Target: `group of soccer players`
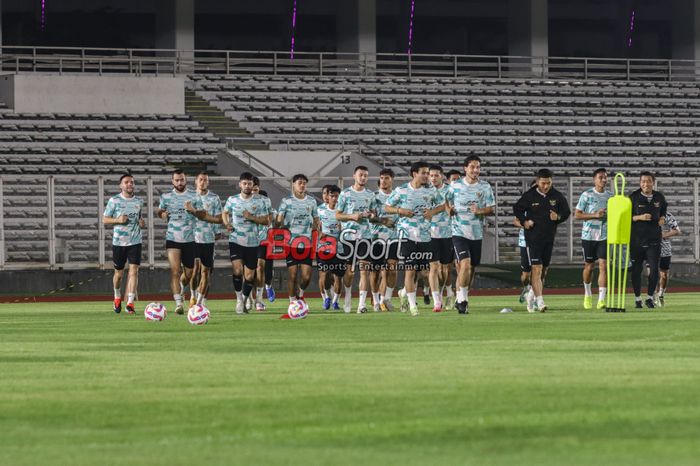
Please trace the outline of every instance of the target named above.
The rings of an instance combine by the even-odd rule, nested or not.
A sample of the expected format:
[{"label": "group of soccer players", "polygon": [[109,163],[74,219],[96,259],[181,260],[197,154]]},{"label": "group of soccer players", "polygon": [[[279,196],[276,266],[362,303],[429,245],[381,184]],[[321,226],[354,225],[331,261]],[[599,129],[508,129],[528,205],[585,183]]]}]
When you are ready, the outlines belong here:
[{"label": "group of soccer players", "polygon": [[[340,299],[344,292],[342,311],[352,313],[352,287],[355,275],[359,275],[357,313],[367,313],[370,292],[373,311],[391,311],[399,274],[403,270],[403,288],[398,291],[401,310],[418,315],[417,290],[419,280],[430,290],[435,313],[455,307],[461,315],[468,313],[469,294],[480,261],[485,217],[493,214],[497,205],[490,184],[480,178],[481,159],[472,155],[464,161],[464,173],[454,171],[444,174],[441,167],[418,161],[410,167],[410,181],[395,187],[393,170],[381,169],[376,191],[368,188],[369,170],[363,166],[355,167],[352,186],[342,190],[336,185],[323,186],[321,206],[307,191],[308,178],[301,173],[292,177],[292,191],[275,210],[256,177],[247,172],[240,175],[238,193],[229,197],[223,205],[219,197],[209,190],[209,176],[203,172],[195,177],[195,190],[188,189],[186,175],[178,169],[172,175],[172,190],[162,194],[156,215],[167,222],[166,247],[171,273],[169,277],[177,314],[185,313],[185,291],[190,288],[190,305],[206,303],[214,260],[214,241],[227,235],[238,315],[252,310],[264,311],[263,293],[271,303],[276,298],[272,283],[272,259],[284,259],[287,267],[289,300],[304,300],[304,293],[311,281],[314,258],[317,264],[324,309],[341,310]],[[528,312],[545,311],[543,288],[558,225],[571,214],[567,199],[552,185],[552,172],[539,169],[531,188],[513,205],[514,223],[521,228],[520,237],[523,290],[520,302],[526,301]],[[665,284],[655,293],[660,268],[662,279],[670,261],[658,258],[671,247],[662,247],[661,241],[680,232],[674,219],[667,213],[664,195],[653,190],[653,174],[642,174],[641,189],[633,193],[632,280],[640,308],[641,271],[645,260],[649,271],[648,308],[663,302]],[[114,312],[122,312],[121,284],[125,265],[129,264],[126,311],[133,314],[140,262],[143,201],[134,195],[134,178],[129,173],[120,178],[120,193],[110,199],[104,212],[104,224],[113,224]],[[574,217],[583,221],[582,243],[585,262],[583,277],[585,293],[584,308],[592,308],[591,283],[595,261],[599,261],[599,308],[605,307],[606,207],[610,193],[604,168],[594,172],[593,187],[581,194]],[[452,289],[452,268],[456,270],[456,301]]]}]

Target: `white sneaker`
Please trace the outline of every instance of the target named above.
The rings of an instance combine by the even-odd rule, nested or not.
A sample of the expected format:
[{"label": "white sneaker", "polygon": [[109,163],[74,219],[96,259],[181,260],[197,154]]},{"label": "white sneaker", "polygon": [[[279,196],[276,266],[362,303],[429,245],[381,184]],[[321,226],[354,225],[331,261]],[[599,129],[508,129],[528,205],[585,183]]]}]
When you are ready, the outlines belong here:
[{"label": "white sneaker", "polygon": [[373,311],[376,312],[381,312],[380,304],[378,303],[374,303],[373,306]]},{"label": "white sneaker", "polygon": [[541,302],[541,303],[537,305],[537,310],[540,312],[545,312],[548,308],[548,306],[543,302]]},{"label": "white sneaker", "polygon": [[536,312],[536,299],[534,293],[531,289],[527,294],[525,298],[528,313],[532,313]]},{"label": "white sneaker", "polygon": [[454,302],[454,296],[449,296],[445,297],[444,305],[443,309],[446,310],[453,310]]},{"label": "white sneaker", "polygon": [[408,302],[407,293],[405,289],[406,288],[402,288],[398,291],[398,295],[400,300],[400,308],[401,312],[406,312],[408,309]]},{"label": "white sneaker", "polygon": [[358,308],[356,312],[358,313],[356,314],[363,314],[367,313],[367,308],[365,307],[361,307],[363,308]]},{"label": "white sneaker", "polygon": [[416,307],[412,307],[409,309],[410,313],[411,316],[415,316],[414,317],[419,315],[419,311],[417,305]]},{"label": "white sneaker", "polygon": [[262,312],[266,310],[266,306],[262,302],[258,301],[255,306],[257,312]]},{"label": "white sneaker", "polygon": [[246,301],[245,304],[245,311],[251,311],[253,308],[253,302],[252,298],[249,297]]},{"label": "white sneaker", "polygon": [[245,309],[243,301],[239,300],[237,300],[236,305],[235,312],[240,315],[245,313]]}]

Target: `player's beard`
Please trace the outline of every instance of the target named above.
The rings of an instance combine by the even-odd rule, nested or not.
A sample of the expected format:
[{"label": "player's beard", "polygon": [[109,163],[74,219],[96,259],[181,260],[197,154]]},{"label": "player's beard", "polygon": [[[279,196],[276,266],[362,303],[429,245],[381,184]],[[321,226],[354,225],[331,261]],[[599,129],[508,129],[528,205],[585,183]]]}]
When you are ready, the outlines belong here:
[{"label": "player's beard", "polygon": [[181,189],[176,186],[174,186],[174,188],[177,192],[181,193],[185,192],[186,188],[186,185],[184,185]]}]

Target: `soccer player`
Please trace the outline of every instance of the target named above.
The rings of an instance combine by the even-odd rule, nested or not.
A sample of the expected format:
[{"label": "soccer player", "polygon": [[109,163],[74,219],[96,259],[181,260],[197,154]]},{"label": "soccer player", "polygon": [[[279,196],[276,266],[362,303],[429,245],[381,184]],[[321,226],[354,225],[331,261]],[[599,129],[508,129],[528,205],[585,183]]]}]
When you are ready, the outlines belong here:
[{"label": "soccer player", "polygon": [[[393,311],[392,297],[397,281],[398,247],[398,237],[396,229],[397,215],[386,214],[385,207],[386,203],[393,190],[393,182],[395,175],[392,169],[384,168],[379,172],[378,189],[375,193],[375,206],[377,215],[372,225],[373,236],[375,243],[384,245],[384,259],[376,262],[382,270],[373,271],[370,280],[373,293],[379,293],[379,309],[384,312]],[[377,296],[373,294],[373,299],[376,303]]]},{"label": "soccer player", "polygon": [[214,253],[215,241],[220,232],[222,205],[219,196],[209,190],[209,177],[207,172],[200,172],[195,179],[196,192],[203,208],[206,212],[206,216],[201,220],[197,219],[195,229],[195,262],[190,285],[191,294],[190,305],[200,304],[205,305],[209,289],[210,275],[214,265]]},{"label": "soccer player", "polygon": [[[430,270],[429,278],[431,289],[438,289],[432,292],[434,307],[433,312],[441,312],[443,308],[442,296],[443,290],[447,287],[447,298],[445,302],[445,310],[451,309],[453,297],[450,281],[450,269],[454,259],[450,214],[446,211],[442,211],[432,217],[430,231],[433,256],[429,266]],[[431,184],[443,198],[448,199],[449,185],[445,183],[442,168],[437,165],[430,165],[429,170],[429,178]]]},{"label": "soccer player", "polygon": [[[302,174],[295,174],[292,179],[292,195],[286,197],[281,201],[276,220],[278,226],[284,226],[290,233],[290,243],[297,238],[304,237],[310,240],[313,230],[318,230],[319,219],[316,201],[306,193],[308,178]],[[288,274],[288,289],[290,302],[296,299],[304,300],[304,292],[310,283],[312,271],[312,261],[311,252],[304,250],[305,245],[301,242],[296,251],[289,250],[286,259]]]},{"label": "soccer player", "polygon": [[364,166],[356,166],[353,175],[354,182],[352,186],[343,190],[340,194],[336,208],[336,219],[342,223],[341,240],[344,249],[347,244],[351,250],[342,252],[347,258],[348,266],[345,271],[343,282],[345,290],[344,307],[344,312],[349,313],[351,309],[352,284],[354,276],[354,264],[358,263],[360,276],[359,285],[359,298],[357,314],[367,312],[366,300],[369,284],[370,253],[369,248],[372,241],[372,227],[369,221],[376,217],[374,192],[366,188],[368,176],[368,169]]},{"label": "soccer player", "polygon": [[450,206],[450,212],[453,217],[451,222],[454,251],[458,261],[457,291],[457,309],[460,314],[468,314],[468,294],[475,277],[476,267],[480,265],[482,248],[484,216],[493,214],[495,210],[495,200],[492,189],[489,183],[479,179],[481,164],[481,159],[474,154],[466,158],[464,162],[465,177],[453,182],[447,192],[447,200]]},{"label": "soccer player", "polygon": [[645,171],[640,174],[640,188],[629,195],[632,203],[632,223],[630,249],[631,269],[632,281],[635,297],[635,308],[642,308],[641,285],[643,266],[645,259],[649,266],[650,274],[648,280],[647,298],[645,302],[647,308],[654,308],[654,294],[659,280],[659,261],[661,249],[662,227],[667,210],[667,205],[664,195],[660,192],[653,190],[655,177],[651,172]]},{"label": "soccer player", "polygon": [[256,311],[264,311],[266,307],[262,301],[263,297],[263,286],[265,289],[269,303],[275,301],[275,293],[272,284],[274,260],[266,260],[266,254],[267,236],[271,224],[276,215],[276,211],[272,207],[271,202],[266,191],[260,190],[258,185],[257,190],[254,186],[254,192],[262,197],[269,216],[270,222],[266,225],[258,225],[260,246],[258,248],[258,262],[256,274]]},{"label": "soccer player", "polygon": [[607,201],[613,194],[606,188],[608,180],[606,169],[599,168],[593,172],[593,181],[594,187],[587,190],[582,193],[575,209],[575,219],[584,220],[581,237],[584,260],[583,278],[584,292],[584,309],[592,309],[592,282],[594,266],[597,259],[599,268],[598,282],[599,294],[596,309],[605,309],[607,274],[606,264],[607,254]]},{"label": "soccer player", "polygon": [[247,313],[246,303],[250,297],[255,281],[255,275],[258,263],[259,235],[258,226],[269,224],[270,217],[263,197],[253,194],[254,183],[252,174],[244,171],[239,177],[240,194],[229,196],[222,211],[223,224],[229,232],[229,249],[232,268],[233,284],[236,297],[236,306],[235,311],[238,315]]},{"label": "soccer player", "polygon": [[550,263],[557,226],[568,219],[571,213],[567,199],[552,184],[553,173],[548,169],[540,169],[536,174],[537,185],[525,192],[513,207],[514,215],[525,230],[526,247],[531,267],[531,284],[534,295],[535,301],[528,300],[528,311],[534,312],[534,308],[544,313],[547,309],[543,296],[543,268],[547,268]]},{"label": "soccer player", "polygon": [[662,308],[665,304],[665,293],[668,286],[672,253],[672,250],[670,238],[682,234],[677,221],[671,213],[667,211],[662,228],[662,235],[660,259],[659,267],[660,271],[660,277],[657,296],[655,304]]},{"label": "soccer player", "polygon": [[133,175],[126,173],[119,178],[120,193],[110,198],[104,211],[103,220],[104,225],[114,225],[112,243],[114,271],[113,279],[114,299],[114,313],[120,313],[122,301],[121,286],[125,265],[129,263],[128,279],[126,287],[127,298],[126,313],[134,314],[134,301],[137,294],[138,274],[141,259],[142,243],[142,229],[146,227],[142,216],[143,200],[134,195],[135,185]]},{"label": "soccer player", "polygon": [[418,309],[416,299],[416,271],[426,269],[432,257],[430,241],[430,227],[433,216],[447,208],[446,200],[434,189],[428,186],[429,166],[426,162],[419,161],[412,164],[410,169],[411,181],[395,189],[389,197],[384,211],[389,214],[395,214],[399,216],[397,224],[399,231],[399,259],[403,259],[405,267],[404,287],[409,306],[409,310],[412,316],[418,316]]},{"label": "soccer player", "polygon": [[197,219],[204,219],[206,214],[196,193],[187,189],[187,181],[183,170],[177,169],[172,174],[173,191],[161,194],[159,206],[156,212],[157,216],[168,222],[166,236],[166,247],[171,273],[171,289],[176,305],[175,313],[184,314],[183,297],[184,289],[189,283],[194,265],[195,251],[194,233]]},{"label": "soccer player", "polygon": [[[346,263],[335,256],[330,259],[322,259],[320,256],[318,260],[319,280],[319,287],[322,291],[324,300],[323,307],[325,311],[329,309],[340,310],[338,300],[342,290],[342,279],[345,273]],[[338,186],[332,185],[326,185],[324,188],[326,202],[318,207],[318,212],[322,234],[334,238],[338,240],[341,230],[341,224],[336,218],[336,207],[341,190]],[[319,254],[321,254],[327,242],[324,241],[322,236],[318,250]]]}]

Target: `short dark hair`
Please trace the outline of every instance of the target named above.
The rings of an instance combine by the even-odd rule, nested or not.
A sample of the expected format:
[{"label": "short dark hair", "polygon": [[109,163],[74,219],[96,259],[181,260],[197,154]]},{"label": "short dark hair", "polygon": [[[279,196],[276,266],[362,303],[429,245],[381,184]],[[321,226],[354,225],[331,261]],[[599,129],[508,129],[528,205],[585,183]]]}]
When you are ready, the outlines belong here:
[{"label": "short dark hair", "polygon": [[209,176],[208,172],[206,171],[200,171],[196,176],[196,177],[203,176]]},{"label": "short dark hair", "polygon": [[302,174],[295,174],[292,178],[292,183],[295,183],[296,181],[301,179],[307,182],[308,182],[308,178],[306,175]]},{"label": "short dark hair", "polygon": [[469,165],[472,161],[476,161],[480,163],[481,163],[481,160],[479,156],[477,155],[469,155],[471,156],[466,157],[464,161],[464,165],[465,167]]},{"label": "short dark hair", "polygon": [[354,175],[357,171],[363,170],[366,171],[369,171],[367,167],[363,165],[359,165],[357,166],[356,166],[353,172]]},{"label": "short dark hair", "polygon": [[241,181],[245,181],[243,180],[250,181],[254,181],[254,176],[249,172],[244,172],[240,174],[239,179]]},{"label": "short dark hair", "polygon": [[536,179],[547,178],[552,178],[553,174],[551,170],[544,168],[543,169],[539,169],[535,174]]},{"label": "short dark hair", "polygon": [[172,177],[176,176],[174,175],[178,175],[183,174],[184,176],[184,171],[181,169],[175,169],[172,173]]},{"label": "short dark hair", "polygon": [[412,177],[414,173],[418,173],[422,168],[428,168],[429,164],[427,162],[423,161],[419,161],[412,163],[412,164],[410,168],[410,173]]},{"label": "short dark hair", "polygon": [[450,169],[446,174],[447,177],[449,178],[453,176],[454,175],[462,176],[462,173],[459,171],[455,169]]},{"label": "short dark hair", "polygon": [[437,170],[438,171],[441,173],[443,173],[443,171],[442,167],[436,164],[434,164],[429,166],[429,171]]},{"label": "short dark hair", "polygon": [[338,193],[338,195],[341,191],[340,187],[339,187],[336,185],[328,185],[328,194]]},{"label": "short dark hair", "polygon": [[593,177],[595,177],[600,173],[606,173],[607,175],[607,170],[604,168],[597,168],[593,173]]},{"label": "short dark hair", "polygon": [[258,177],[254,175],[252,179],[254,186],[260,186],[260,181]]},{"label": "short dark hair", "polygon": [[331,184],[327,184],[323,186],[321,191],[324,192],[324,191],[327,192],[329,191],[332,185]]},{"label": "short dark hair", "polygon": [[655,182],[655,176],[652,172],[648,171],[644,171],[640,173],[640,179],[645,176],[651,177],[652,181]]},{"label": "short dark hair", "polygon": [[266,197],[268,197],[268,195],[267,191],[263,190],[261,190],[257,193],[260,195]]},{"label": "short dark hair", "polygon": [[121,184],[122,180],[127,177],[132,177],[133,179],[133,175],[129,172],[125,172],[127,173],[122,174],[119,179],[119,183]]},{"label": "short dark hair", "polygon": [[384,175],[391,177],[392,179],[395,177],[395,173],[392,169],[388,168],[384,168],[379,172],[379,176],[386,176]]}]

